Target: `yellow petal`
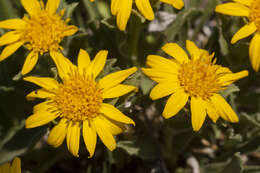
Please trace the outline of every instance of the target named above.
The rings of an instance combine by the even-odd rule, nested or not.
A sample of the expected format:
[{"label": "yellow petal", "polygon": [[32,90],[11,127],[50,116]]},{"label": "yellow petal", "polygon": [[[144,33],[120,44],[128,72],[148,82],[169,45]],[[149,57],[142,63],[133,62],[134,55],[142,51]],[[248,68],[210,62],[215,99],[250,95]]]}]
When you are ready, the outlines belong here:
[{"label": "yellow petal", "polygon": [[248,72],[247,70],[243,70],[243,71],[235,73],[230,73],[222,76],[217,79],[220,81],[218,81],[222,86],[226,86],[231,84],[235,82],[235,81],[245,77],[248,76]]},{"label": "yellow petal", "polygon": [[60,0],[48,0],[46,6],[46,10],[50,13],[48,14],[52,14],[56,13],[57,10],[59,6],[60,2]]},{"label": "yellow petal", "polygon": [[150,93],[150,97],[153,101],[154,100],[165,97],[177,91],[181,88],[178,82],[176,80],[175,84],[174,82],[169,82],[165,81],[167,82],[160,83],[155,86],[151,91]]},{"label": "yellow petal", "polygon": [[94,126],[93,123],[89,123],[89,121],[84,121],[83,124],[83,138],[87,149],[90,155],[89,158],[91,158],[94,154],[96,146],[97,136],[97,134]]},{"label": "yellow petal", "polygon": [[61,78],[62,79],[67,78],[65,77],[69,77],[69,73],[70,74],[73,72],[74,66],[67,58],[62,55],[63,54],[55,51],[51,51],[50,54],[57,67],[59,75]]},{"label": "yellow petal", "polygon": [[228,73],[232,73],[232,72],[229,68],[225,67],[221,67],[221,66],[217,69],[216,73],[219,75],[227,74]]},{"label": "yellow petal", "polygon": [[80,49],[80,51],[78,55],[78,68],[81,75],[84,75],[82,74],[86,73],[87,69],[89,66],[91,61],[88,53],[86,53],[88,52],[82,49]]},{"label": "yellow petal", "polygon": [[16,157],[12,163],[11,168],[11,173],[21,173],[21,162],[20,158]]},{"label": "yellow petal", "polygon": [[60,146],[63,142],[65,138],[67,133],[67,129],[68,123],[66,119],[64,118],[62,118],[58,124],[59,125],[54,126],[53,128],[50,132],[50,133],[48,137],[48,143],[54,147],[55,147],[55,148]]},{"label": "yellow petal", "polygon": [[122,0],[111,0],[111,9],[112,15],[116,15],[117,13],[120,9],[120,1]]},{"label": "yellow petal", "polygon": [[252,22],[250,23],[245,25],[237,32],[235,34],[232,38],[231,43],[233,44],[237,42],[239,40],[247,37],[255,32],[256,32],[257,28],[254,22]]},{"label": "yellow petal", "polygon": [[226,120],[235,123],[233,122],[237,122],[239,121],[238,117],[234,111],[231,107],[221,95],[217,94],[215,94],[215,95],[211,97],[211,100],[214,107],[216,107],[216,108],[220,114],[221,117]]},{"label": "yellow petal", "polygon": [[119,97],[128,93],[135,90],[138,91],[138,88],[134,86],[128,85],[119,84],[119,85],[114,86],[114,87],[103,90],[103,96],[101,96],[105,99],[106,98],[114,98]]},{"label": "yellow petal", "polygon": [[21,0],[21,2],[24,8],[30,15],[31,16],[35,15],[36,14],[41,10],[41,6],[38,0]]},{"label": "yellow petal", "polygon": [[207,102],[206,106],[206,110],[209,116],[214,123],[216,123],[216,122],[220,116],[219,117],[219,112],[217,110],[212,104],[211,102]]},{"label": "yellow petal", "polygon": [[0,38],[0,46],[1,46],[13,43],[19,40],[21,36],[15,31],[12,31],[8,32],[2,36]]},{"label": "yellow petal", "polygon": [[195,98],[197,97],[191,97],[191,112],[192,126],[194,131],[199,131],[202,126],[205,120],[206,116],[206,105],[205,101],[204,101],[199,97]]},{"label": "yellow petal", "polygon": [[10,163],[5,163],[5,164],[0,166],[0,173],[9,173],[11,168],[11,167]]},{"label": "yellow petal", "polygon": [[72,120],[69,124],[67,131],[67,138],[66,136],[67,141],[67,145],[68,149],[75,157],[79,157],[78,153],[79,149],[80,139],[80,126],[79,122],[72,122]]},{"label": "yellow petal", "polygon": [[116,143],[114,138],[110,131],[109,132],[107,128],[106,127],[106,126],[103,121],[100,117],[96,117],[93,121],[95,125],[97,133],[101,140],[108,149],[112,151],[113,150],[116,148]]},{"label": "yellow petal", "polygon": [[75,34],[78,30],[78,28],[77,27],[73,25],[68,25],[70,26],[67,26],[65,30],[62,34],[64,35],[62,36],[70,36]]},{"label": "yellow petal", "polygon": [[56,95],[44,89],[39,89],[34,91],[33,91],[26,96],[26,99],[29,100],[34,100],[36,98],[46,99],[47,98],[51,98],[55,96]]},{"label": "yellow petal", "polygon": [[21,74],[24,75],[30,72],[31,72],[31,71],[34,67],[36,64],[38,60],[38,53],[31,51],[27,57],[25,61],[22,69]]},{"label": "yellow petal", "polygon": [[0,21],[0,28],[7,29],[22,29],[26,23],[25,22],[24,20],[20,19],[7,19],[9,20]]},{"label": "yellow petal", "polygon": [[216,12],[228,15],[235,16],[244,16],[249,17],[250,9],[247,7],[243,5],[238,3],[229,2],[227,3],[221,4],[217,6],[215,10]]},{"label": "yellow petal", "polygon": [[168,99],[163,112],[162,114],[164,117],[165,118],[169,118],[177,114],[186,104],[188,100],[189,96],[190,95],[186,94],[183,90],[178,90],[178,91],[170,96],[169,99]]},{"label": "yellow petal", "polygon": [[117,135],[122,133],[124,129],[125,128],[121,128],[123,127],[118,124],[121,122],[113,120],[104,115],[100,115],[99,117],[102,121],[105,128],[113,135]]},{"label": "yellow petal", "polygon": [[128,69],[115,72],[108,75],[99,80],[99,82],[98,82],[100,87],[105,89],[108,88],[115,86],[119,84],[131,75],[137,71],[137,68],[135,67],[131,67],[133,68]]},{"label": "yellow petal", "polygon": [[[180,70],[180,66],[179,64],[175,62],[170,59],[165,58],[160,56],[154,55],[148,55],[146,64],[148,64],[146,65],[153,68],[157,68],[161,70],[162,71],[168,71],[166,72],[171,71],[173,73],[178,73],[179,68]],[[170,47],[168,43],[168,46],[165,45],[162,49],[164,50],[164,48],[168,47],[168,48]],[[171,49],[166,49],[169,50]]]},{"label": "yellow petal", "polygon": [[108,51],[104,50],[100,51],[99,51],[92,62],[91,61],[90,67],[87,71],[88,75],[90,75],[95,79],[98,75],[103,69],[106,62],[107,57],[108,53]]},{"label": "yellow petal", "polygon": [[50,100],[46,100],[48,101],[45,101],[34,106],[33,108],[33,112],[36,113],[41,112],[45,112],[54,108],[52,107],[51,103],[54,101]]},{"label": "yellow petal", "polygon": [[165,44],[162,48],[163,51],[174,58],[180,63],[184,63],[189,61],[189,59],[186,53],[178,44],[174,43],[169,43]]},{"label": "yellow petal", "polygon": [[187,40],[186,43],[186,47],[188,51],[191,56],[191,59],[196,59],[200,58],[201,54],[201,52],[199,48],[195,45],[195,43],[189,40]]},{"label": "yellow petal", "polygon": [[130,118],[126,116],[116,108],[112,105],[104,103],[103,103],[100,109],[101,113],[105,114],[105,116],[107,116],[109,118],[113,120],[127,124],[131,124],[135,125],[135,122]]},{"label": "yellow petal", "polygon": [[59,84],[58,83],[55,79],[47,77],[36,77],[30,76],[28,77],[24,77],[23,80],[33,83],[42,87],[48,90],[50,90],[57,89]]},{"label": "yellow petal", "polygon": [[235,2],[245,5],[249,7],[251,7],[253,0],[232,0]]},{"label": "yellow petal", "polygon": [[249,50],[249,55],[252,67],[255,71],[258,71],[260,66],[260,34],[255,34],[255,35],[251,41],[250,43]]},{"label": "yellow petal", "polygon": [[162,2],[167,3],[171,5],[177,9],[182,9],[184,6],[184,4],[183,0],[159,0]]},{"label": "yellow petal", "polygon": [[178,81],[178,74],[172,73],[169,71],[169,72],[164,70],[164,71],[158,69],[150,68],[142,68],[143,73],[153,80],[159,83],[163,82],[174,81],[172,82]]},{"label": "yellow petal", "polygon": [[0,55],[0,61],[2,61],[11,55],[25,43],[18,41],[20,42],[16,42],[9,45],[5,47]]},{"label": "yellow petal", "polygon": [[117,25],[119,29],[119,30],[124,31],[126,27],[128,20],[129,20],[132,8],[133,0],[123,0],[125,1],[120,1],[120,8],[118,9],[117,18],[116,16],[117,21]]},{"label": "yellow petal", "polygon": [[32,115],[27,118],[25,124],[26,128],[32,128],[41,126],[46,124],[55,119],[60,115],[56,113],[51,113],[47,111],[41,111],[43,112],[38,112]]},{"label": "yellow petal", "polygon": [[154,19],[154,15],[153,10],[152,8],[149,0],[136,0],[135,2],[137,7],[144,17],[149,20],[153,20]]}]

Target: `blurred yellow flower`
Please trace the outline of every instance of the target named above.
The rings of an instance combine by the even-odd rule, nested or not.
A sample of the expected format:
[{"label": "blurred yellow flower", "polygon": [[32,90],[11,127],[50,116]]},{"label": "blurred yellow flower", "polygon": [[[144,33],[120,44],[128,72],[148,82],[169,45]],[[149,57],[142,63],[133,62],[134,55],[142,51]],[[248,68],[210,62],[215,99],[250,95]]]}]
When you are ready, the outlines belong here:
[{"label": "blurred yellow flower", "polygon": [[30,51],[26,59],[21,72],[23,75],[29,73],[37,63],[39,54],[41,55],[50,51],[57,51],[62,48],[59,44],[65,36],[70,36],[77,32],[77,27],[72,25],[67,25],[70,19],[63,20],[64,10],[61,11],[60,14],[56,14],[56,12],[60,3],[60,0],[48,0],[45,9],[44,6],[43,1],[33,0],[21,0],[22,5],[29,14],[29,16],[26,16],[21,19],[11,19],[0,21],[0,28],[13,30],[0,37],[0,46],[7,45],[5,47],[0,55],[0,61],[2,61],[14,53],[17,49],[23,45]]},{"label": "blurred yellow flower", "polygon": [[12,163],[13,164],[7,163],[6,163],[2,165],[0,165],[0,173],[21,173],[21,162],[20,157],[19,159],[18,157],[14,159]]},{"label": "blurred yellow flower", "polygon": [[[136,6],[141,13],[145,18],[149,20],[153,20],[154,18],[154,13],[151,6],[150,1],[151,0],[111,0],[111,10],[113,15],[116,15],[117,24],[118,28],[122,31],[125,30],[127,23],[130,17],[131,12],[133,3],[133,1],[135,2]],[[160,1],[171,5],[177,9],[182,9],[184,5],[184,4],[183,0],[160,0]],[[89,0],[93,2],[95,0]]]},{"label": "blurred yellow flower", "polygon": [[235,81],[248,75],[248,71],[242,71],[237,73],[233,73],[227,68],[215,64],[216,60],[213,60],[214,54],[209,54],[206,50],[200,49],[192,42],[187,40],[186,47],[191,57],[190,59],[183,49],[175,43],[169,43],[163,46],[162,50],[175,59],[167,59],[163,57],[155,55],[149,55],[147,59],[147,65],[151,68],[144,68],[142,69],[145,74],[158,83],[151,91],[150,95],[151,99],[155,100],[166,96],[171,95],[167,101],[166,105],[162,114],[165,118],[169,118],[177,114],[186,104],[190,96],[191,115],[192,125],[194,131],[198,131],[202,126],[207,114],[215,123],[219,117],[231,122],[238,122],[239,120],[236,114],[230,106],[219,93],[219,91],[224,90],[227,86]]},{"label": "blurred yellow flower", "polygon": [[249,55],[251,63],[252,66],[255,71],[258,71],[260,66],[260,33],[259,35],[260,27],[260,0],[232,0],[235,2],[230,2],[222,4],[217,6],[215,10],[216,12],[228,15],[234,16],[238,16],[247,17],[249,22],[236,32],[231,41],[232,44],[236,43],[239,40],[249,36],[255,33],[255,34],[250,43],[249,51]]},{"label": "blurred yellow flower", "polygon": [[93,61],[91,61],[87,52],[81,49],[78,56],[78,66],[73,65],[71,62],[60,53],[54,51],[50,53],[53,58],[58,70],[59,75],[62,81],[60,83],[53,78],[43,77],[25,77],[24,80],[34,83],[42,87],[42,88],[32,92],[27,95],[27,99],[32,99],[37,98],[46,99],[46,101],[35,106],[32,115],[26,119],[26,128],[32,128],[44,125],[57,118],[59,119],[59,122],[51,131],[48,138],[48,143],[55,147],[61,146],[66,136],[68,149],[74,156],[78,157],[78,153],[80,140],[80,131],[82,128],[83,137],[86,147],[92,157],[95,151],[97,134],[109,150],[114,150],[117,145],[113,136],[122,132],[124,128],[124,124],[135,124],[134,121],[126,116],[113,106],[102,101],[106,99],[119,97],[137,89],[135,86],[120,84],[124,80],[137,71],[136,67],[112,73],[98,80],[96,78],[102,70],[105,64],[108,52],[109,51],[100,51],[96,56]]}]

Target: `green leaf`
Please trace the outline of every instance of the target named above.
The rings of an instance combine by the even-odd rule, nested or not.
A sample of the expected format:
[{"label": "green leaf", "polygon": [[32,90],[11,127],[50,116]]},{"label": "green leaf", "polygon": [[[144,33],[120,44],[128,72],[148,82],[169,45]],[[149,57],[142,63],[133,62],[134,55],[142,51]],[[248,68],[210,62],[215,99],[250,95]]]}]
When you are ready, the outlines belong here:
[{"label": "green leaf", "polygon": [[24,122],[23,120],[19,126],[15,126],[8,131],[6,136],[1,141],[0,146],[1,144],[0,155],[0,164],[11,160],[15,157],[16,157],[25,153],[25,152],[29,150],[29,149],[39,138],[41,136],[46,132],[46,128],[45,127],[41,127],[33,129],[25,129],[24,126]]},{"label": "green leaf", "polygon": [[74,2],[74,3],[69,4],[65,6],[66,11],[65,18],[71,18],[72,16],[72,14],[78,5],[79,3],[78,2]]},{"label": "green leaf", "polygon": [[133,141],[119,141],[117,144],[117,148],[120,148],[124,150],[130,155],[138,155],[140,151],[140,147],[139,149]]},{"label": "green leaf", "polygon": [[242,163],[240,156],[239,152],[238,154],[237,152],[232,158],[232,160],[230,162],[220,173],[242,173],[243,168]]},{"label": "green leaf", "polygon": [[241,90],[238,88],[239,87],[234,84],[232,84],[230,85],[223,91],[220,93],[226,98],[228,95],[229,97],[232,93],[236,92],[239,92]]}]

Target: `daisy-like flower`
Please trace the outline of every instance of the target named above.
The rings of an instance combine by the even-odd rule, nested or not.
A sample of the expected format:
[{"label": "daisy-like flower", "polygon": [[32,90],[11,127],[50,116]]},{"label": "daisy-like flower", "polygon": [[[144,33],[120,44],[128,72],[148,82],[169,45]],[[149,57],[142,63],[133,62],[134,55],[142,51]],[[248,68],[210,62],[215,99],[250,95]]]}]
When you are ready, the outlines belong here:
[{"label": "daisy-like flower", "polygon": [[6,163],[2,165],[0,165],[0,173],[21,173],[21,162],[20,158],[15,158],[12,163],[13,164],[7,163]]},{"label": "daisy-like flower", "polygon": [[232,38],[231,43],[233,44],[237,42],[239,40],[254,34],[254,35],[250,43],[249,50],[249,55],[251,63],[252,66],[255,71],[258,71],[260,66],[260,0],[233,0],[233,2],[230,2],[222,4],[217,6],[215,10],[216,12],[228,15],[234,16],[238,16],[247,17],[248,21],[248,23],[238,30]]},{"label": "daisy-like flower", "polygon": [[[111,0],[111,10],[113,15],[116,15],[117,24],[118,28],[122,31],[125,30],[128,20],[129,20],[133,4],[134,1],[135,3],[135,4],[138,9],[143,16],[148,20],[153,20],[154,18],[154,13],[150,3],[150,0]],[[184,5],[184,4],[183,0],[160,0],[160,1],[171,5],[177,9],[182,9]],[[95,0],[89,0],[93,2]]]},{"label": "daisy-like flower", "polygon": [[165,118],[169,118],[177,114],[186,104],[190,97],[191,117],[193,130],[198,131],[202,126],[207,114],[215,123],[220,116],[225,120],[232,122],[238,122],[239,120],[236,114],[230,106],[219,93],[219,91],[223,90],[235,81],[248,75],[248,71],[242,71],[237,73],[233,73],[227,68],[215,64],[216,59],[213,60],[214,54],[209,54],[205,49],[200,49],[191,41],[186,41],[186,47],[190,55],[190,59],[182,48],[175,43],[169,43],[163,46],[162,50],[174,58],[168,59],[155,55],[149,55],[147,59],[147,65],[151,68],[144,68],[142,69],[145,74],[158,83],[151,91],[150,96],[152,100],[155,100],[170,95],[169,99],[168,99],[162,114]]},{"label": "daisy-like flower", "polygon": [[19,48],[23,45],[30,51],[26,59],[21,72],[23,76],[24,75],[30,72],[36,64],[40,53],[41,55],[50,51],[57,51],[63,48],[59,45],[64,37],[72,35],[78,31],[77,27],[72,25],[68,25],[69,19],[63,20],[64,10],[62,10],[58,15],[56,12],[60,3],[60,0],[48,0],[45,9],[44,6],[43,1],[33,0],[21,0],[21,3],[25,9],[29,14],[29,16],[25,16],[21,19],[11,19],[0,21],[0,28],[12,30],[0,37],[0,46],[6,45],[1,54],[0,55],[0,61],[2,61],[11,55]]},{"label": "daisy-like flower", "polygon": [[105,64],[108,52],[106,51],[100,51],[96,56],[93,61],[91,61],[87,52],[81,49],[78,56],[78,66],[73,65],[71,62],[60,53],[55,52],[51,52],[51,54],[57,67],[59,76],[60,76],[62,83],[52,78],[44,77],[25,77],[24,80],[34,83],[42,87],[42,88],[32,92],[27,95],[27,99],[39,98],[47,100],[35,106],[34,105],[33,114],[26,121],[26,128],[32,128],[44,125],[56,119],[58,120],[58,123],[51,131],[48,138],[48,143],[53,146],[56,147],[60,146],[66,137],[68,150],[75,156],[78,157],[78,153],[80,140],[80,132],[82,129],[83,138],[87,149],[92,157],[94,153],[96,145],[97,135],[109,150],[114,150],[116,146],[115,138],[112,136],[121,133],[124,129],[124,124],[135,124],[133,120],[127,117],[112,105],[104,102],[104,99],[116,98],[137,89],[135,86],[120,84],[124,80],[137,71],[136,67],[112,73],[98,80],[96,78],[102,70]]}]

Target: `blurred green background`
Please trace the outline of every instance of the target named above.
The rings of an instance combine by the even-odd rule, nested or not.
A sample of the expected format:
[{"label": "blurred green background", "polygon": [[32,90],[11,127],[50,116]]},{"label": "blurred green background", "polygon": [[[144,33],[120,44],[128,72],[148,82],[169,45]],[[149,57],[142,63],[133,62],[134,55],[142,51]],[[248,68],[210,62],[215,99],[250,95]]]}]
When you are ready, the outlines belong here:
[{"label": "blurred green background", "polygon": [[[119,31],[116,26],[115,17],[110,14],[110,1],[104,0],[97,0],[93,4],[87,0],[63,0],[60,9],[66,8],[65,16],[72,18],[70,23],[80,27],[78,34],[63,40],[64,53],[71,61],[75,63],[80,48],[87,50],[92,58],[101,49],[109,50],[109,59],[103,74],[120,69],[128,68],[133,66],[144,67],[147,54],[153,54],[166,56],[160,49],[166,42],[176,42],[184,48],[186,39],[192,40],[200,47],[216,53],[217,63],[230,68],[234,73],[245,69],[249,71],[249,77],[243,79],[228,88],[221,94],[227,99],[239,116],[240,122],[236,124],[231,124],[220,119],[215,125],[211,120],[207,119],[199,132],[193,132],[191,125],[190,114],[188,106],[177,115],[170,119],[166,120],[161,116],[167,97],[153,102],[149,97],[149,91],[156,84],[141,73],[141,69],[130,79],[125,82],[138,86],[140,90],[135,94],[130,94],[118,100],[112,100],[118,108],[136,122],[136,126],[127,128],[126,132],[116,137],[117,141],[117,149],[111,152],[98,140],[94,158],[88,159],[88,154],[81,138],[80,158],[75,158],[69,153],[65,143],[57,149],[53,148],[46,143],[47,136],[52,125],[31,129],[24,129],[24,122],[27,117],[32,114],[32,107],[42,100],[30,101],[25,100],[25,95],[38,87],[23,81],[19,73],[28,52],[25,48],[21,48],[9,58],[0,63],[0,164],[11,160],[16,156],[21,157],[23,173],[69,173],[73,172],[82,173],[171,173],[260,173],[260,104],[260,88],[259,73],[254,72],[250,66],[248,52],[249,38],[240,41],[234,45],[229,44],[232,36],[245,22],[242,18],[226,16],[214,13],[214,8],[224,0],[185,0],[185,8],[179,11],[169,5],[161,3],[155,0],[151,1],[157,18],[151,22],[147,21],[134,9],[125,32]],[[0,20],[23,17],[25,12],[19,0],[0,0]],[[36,67],[29,75],[44,76],[55,76],[55,66],[47,53],[41,57]],[[6,31],[0,29],[1,36]]]}]

